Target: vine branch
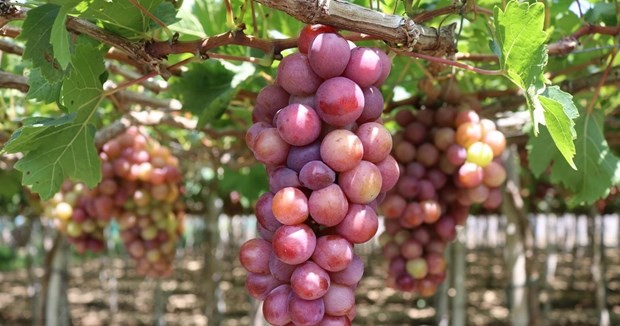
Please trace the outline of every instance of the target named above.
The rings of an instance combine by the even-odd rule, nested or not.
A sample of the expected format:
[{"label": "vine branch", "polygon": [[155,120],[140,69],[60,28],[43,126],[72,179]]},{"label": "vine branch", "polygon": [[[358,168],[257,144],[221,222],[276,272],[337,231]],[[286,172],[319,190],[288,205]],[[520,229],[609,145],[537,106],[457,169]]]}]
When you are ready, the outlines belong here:
[{"label": "vine branch", "polygon": [[417,52],[438,55],[452,54],[456,52],[455,25],[453,24],[436,29],[417,24],[413,20],[399,16],[386,14],[353,4],[343,0],[322,1],[318,0],[255,0],[260,3],[274,9],[280,10],[306,24],[325,24],[341,29],[355,31],[377,37],[391,44],[402,45]]}]

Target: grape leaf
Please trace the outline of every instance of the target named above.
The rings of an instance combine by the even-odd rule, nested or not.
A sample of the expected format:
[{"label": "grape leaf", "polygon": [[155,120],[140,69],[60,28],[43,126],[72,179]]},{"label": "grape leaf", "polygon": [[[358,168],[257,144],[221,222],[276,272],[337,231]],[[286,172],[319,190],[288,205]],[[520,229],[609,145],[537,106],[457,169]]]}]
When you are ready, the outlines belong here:
[{"label": "grape leaf", "polygon": [[63,101],[69,113],[59,118],[37,118],[24,121],[24,126],[14,133],[3,150],[10,152],[25,152],[23,157],[16,163],[15,168],[23,172],[22,184],[32,186],[33,191],[38,192],[44,200],[54,195],[60,188],[63,181],[68,178],[85,182],[87,186],[93,187],[101,180],[101,163],[94,143],[95,129],[90,122],[102,97],[103,87],[100,78],[104,71],[102,51],[94,46],[94,42],[84,37],[79,37],[75,45],[75,51],[71,58],[72,72],[62,86]]},{"label": "grape leaf", "polygon": [[52,27],[60,11],[60,6],[50,4],[46,4],[29,10],[23,24],[22,31],[17,39],[25,41],[25,47],[22,59],[31,61],[34,68],[40,68],[41,74],[50,82],[55,82],[63,79],[63,71],[58,63],[55,59],[53,48],[50,42]]},{"label": "grape leaf", "polygon": [[63,181],[68,178],[83,181],[90,187],[94,187],[101,179],[101,165],[94,142],[94,138],[96,130],[92,124],[86,123],[89,119],[81,123],[69,124],[46,129],[43,135],[35,140],[39,146],[28,153],[16,163],[15,168],[23,173],[22,184],[31,185],[33,190],[39,194],[43,200],[51,198],[60,188]]},{"label": "grape leaf", "polygon": [[59,11],[55,19],[52,27],[50,40],[53,49],[54,57],[58,62],[63,70],[66,69],[71,59],[69,39],[69,34],[67,31],[66,26],[67,14],[73,8],[70,6],[62,6]]},{"label": "grape leaf", "polygon": [[[171,25],[181,20],[177,16],[177,10],[174,5],[170,2],[164,2],[157,6],[153,12],[153,15],[158,18],[160,22],[164,23],[166,26]],[[150,30],[160,28],[159,24],[152,20],[150,20],[149,27]]]},{"label": "grape leaf", "polygon": [[63,85],[62,91],[63,103],[70,113],[82,108],[91,106],[91,104],[99,100],[102,92],[102,82],[99,77],[105,72],[104,58],[102,52],[91,44],[81,38],[81,42],[76,45],[75,53],[71,60],[73,68],[69,76]]},{"label": "grape leaf", "polygon": [[61,126],[73,122],[77,114],[73,113],[60,116],[61,117],[35,117],[24,119],[22,122],[23,126],[18,129],[12,134],[10,139],[4,146],[3,151],[12,153],[29,151],[36,148],[38,145],[36,142],[37,137],[44,132],[50,127]]},{"label": "grape leaf", "polygon": [[548,57],[545,46],[547,35],[543,30],[545,12],[543,3],[528,4],[510,1],[503,12],[499,7],[495,7],[496,35],[499,48],[502,54],[500,58],[500,65],[507,77],[522,89],[527,90],[533,85],[538,84]]},{"label": "grape leaf", "polygon": [[[125,0],[109,0],[107,1],[83,1],[77,5],[77,10],[80,12],[79,17],[89,19],[96,19],[102,21],[107,29],[124,37],[131,38],[143,38],[145,32],[149,32],[151,19],[141,10],[129,1]],[[164,0],[136,0],[140,5],[149,12],[153,13]]]},{"label": "grape leaf", "polygon": [[561,91],[556,87],[546,86],[543,72],[548,60],[548,56],[545,44],[548,35],[543,30],[545,15],[545,8],[543,3],[528,4],[511,1],[507,5],[505,11],[496,6],[494,12],[496,27],[496,41],[491,43],[492,50],[498,54],[501,68],[505,76],[524,91],[528,108],[532,117],[534,136],[539,134],[538,124],[546,125],[552,140],[568,163],[572,168],[576,168],[573,158],[576,151],[573,141],[576,137],[573,121],[578,115],[570,95]]},{"label": "grape leaf", "polygon": [[35,68],[30,71],[28,78],[28,82],[29,88],[26,98],[29,99],[46,103],[51,103],[58,100],[60,96],[60,92],[62,84],[62,81],[49,82],[42,76],[40,68]]},{"label": "grape leaf", "polygon": [[543,128],[538,137],[530,137],[528,145],[528,152],[529,166],[535,176],[540,176],[549,164],[554,161],[550,177],[552,182],[562,184],[574,194],[569,203],[574,206],[580,204],[590,204],[607,195],[611,187],[620,181],[620,160],[612,153],[604,136],[603,124],[605,115],[599,111],[588,114],[584,114],[576,120],[576,132],[581,136],[576,142],[577,150],[574,160],[577,170],[569,165],[557,148],[550,145],[551,135]]},{"label": "grape leaf", "polygon": [[543,108],[543,112],[546,124],[553,141],[569,165],[574,169],[576,168],[573,158],[576,152],[575,146],[573,141],[576,137],[576,133],[573,120],[578,117],[578,110],[572,102],[572,96],[560,90],[556,85],[552,87],[547,87],[544,93],[538,97]]},{"label": "grape leaf", "polygon": [[187,110],[199,117],[198,128],[201,128],[207,123],[220,116],[226,109],[231,99],[236,93],[237,88],[232,88],[232,82],[235,75],[233,72],[227,69],[219,62],[212,60],[208,60],[203,63],[195,63],[189,66],[188,71],[179,78],[171,81],[170,88],[173,95],[183,103],[183,109]]}]

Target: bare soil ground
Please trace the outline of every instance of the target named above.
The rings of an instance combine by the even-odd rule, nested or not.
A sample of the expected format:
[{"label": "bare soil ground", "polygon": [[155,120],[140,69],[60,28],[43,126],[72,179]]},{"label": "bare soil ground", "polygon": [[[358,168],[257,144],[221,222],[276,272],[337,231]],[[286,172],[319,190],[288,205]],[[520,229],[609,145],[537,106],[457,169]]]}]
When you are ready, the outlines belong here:
[{"label": "bare soil ground", "polygon": [[[82,262],[73,261],[70,271],[70,283],[67,292],[70,304],[73,325],[153,325],[158,282],[141,279],[131,268],[131,262],[106,257]],[[239,266],[232,247],[224,258],[213,262],[222,272],[217,283],[217,302],[206,303],[203,294],[205,279],[201,255],[187,251],[179,257],[173,277],[161,281],[162,317],[168,325],[204,325],[208,323],[204,311],[208,304],[216,305],[219,315],[217,324],[230,326],[251,324],[255,304],[244,291],[244,270]],[[546,290],[540,294],[542,315],[549,325],[598,325],[598,312],[595,308],[595,290],[590,271],[591,253],[584,252],[577,257],[572,253],[558,253],[557,269]],[[434,300],[421,300],[388,288],[384,284],[385,267],[376,249],[363,257],[367,264],[366,274],[357,291],[357,312],[356,325],[436,325]],[[508,284],[501,249],[469,251],[466,257],[467,325],[508,325],[509,312],[506,291]],[[29,284],[27,270],[0,272],[0,325],[32,325],[33,313],[33,295],[37,293],[37,284]],[[607,248],[605,255],[607,266],[607,305],[611,318],[611,325],[620,325],[620,250]],[[544,268],[545,257],[540,254],[536,257]],[[33,269],[36,277],[42,277],[43,270]]]}]

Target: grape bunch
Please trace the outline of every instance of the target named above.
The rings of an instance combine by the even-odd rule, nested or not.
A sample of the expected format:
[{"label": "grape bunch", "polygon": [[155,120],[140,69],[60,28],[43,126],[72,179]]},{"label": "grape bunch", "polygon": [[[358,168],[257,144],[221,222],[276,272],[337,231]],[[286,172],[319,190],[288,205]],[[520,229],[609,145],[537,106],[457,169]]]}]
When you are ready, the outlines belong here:
[{"label": "grape bunch", "polygon": [[171,154],[169,150],[139,131],[137,127],[131,127],[123,133],[105,143],[99,155],[102,162],[102,181],[93,189],[88,189],[85,185],[66,182],[46,207],[45,215],[54,219],[58,229],[67,236],[78,252],[90,251],[99,252],[104,250],[104,229],[112,218],[116,218],[119,225],[121,237],[128,252],[137,263],[137,271],[142,274],[153,277],[168,275],[171,271],[177,241],[182,231],[183,214],[184,208],[179,198],[181,177],[178,159]]},{"label": "grape bunch", "polygon": [[366,242],[374,236],[379,225],[375,209],[385,193],[395,185],[399,175],[398,164],[391,155],[392,137],[379,120],[383,107],[383,98],[378,88],[388,76],[391,66],[390,58],[378,49],[357,47],[328,26],[313,25],[303,28],[298,39],[299,52],[285,57],[279,65],[275,85],[266,86],[258,95],[253,113],[254,123],[246,135],[246,142],[257,160],[265,164],[269,178],[269,191],[258,199],[255,210],[260,238],[249,240],[241,246],[239,257],[242,265],[247,270],[246,289],[255,299],[264,300],[263,313],[266,320],[274,325],[350,325],[355,315],[354,291],[363,274],[363,262],[354,252],[354,244]]},{"label": "grape bunch", "polygon": [[117,219],[122,240],[129,254],[137,262],[137,271],[141,274],[153,277],[166,276],[171,272],[177,241],[182,231],[183,215],[183,206],[179,199],[181,176],[178,159],[171,154],[170,150],[142,133],[135,127],[130,127],[126,132],[110,140],[103,145],[101,154],[103,179],[97,188],[100,194],[106,198]]},{"label": "grape bunch", "polygon": [[69,242],[73,244],[75,248],[79,253],[83,253],[87,250],[94,252],[101,252],[104,248],[104,230],[112,216],[107,197],[98,195],[97,189],[90,190],[84,184],[78,183],[65,182],[62,186],[61,191],[46,203],[43,215],[54,221],[57,230],[66,235]]},{"label": "grape bunch", "polygon": [[443,255],[446,244],[456,237],[456,226],[464,224],[472,205],[479,204],[487,210],[496,209],[501,203],[502,197],[500,187],[506,179],[506,172],[499,157],[506,147],[506,139],[491,120],[481,119],[466,101],[458,109],[448,104],[435,109],[423,109],[414,113],[406,108],[395,115],[395,120],[402,128],[394,137],[393,155],[400,165],[401,174],[394,190],[388,193],[380,208],[386,219],[385,231],[379,238],[385,258],[389,260],[388,285],[403,291],[414,292],[426,297],[434,294],[437,286],[445,279],[446,262]]}]

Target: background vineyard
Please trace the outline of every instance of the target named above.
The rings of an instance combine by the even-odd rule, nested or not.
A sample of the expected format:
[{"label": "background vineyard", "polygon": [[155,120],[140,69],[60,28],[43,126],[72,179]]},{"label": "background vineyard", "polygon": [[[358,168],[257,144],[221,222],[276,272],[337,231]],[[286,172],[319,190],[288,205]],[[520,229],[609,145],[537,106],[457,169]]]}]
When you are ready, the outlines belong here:
[{"label": "background vineyard", "polygon": [[[276,83],[276,70],[282,58],[296,51],[298,33],[307,22],[334,25],[359,46],[376,47],[390,55],[392,72],[380,89],[386,101],[382,119],[390,133],[398,133],[397,112],[436,109],[437,103],[476,103],[479,116],[493,120],[508,139],[507,151],[501,158],[508,173],[501,210],[491,211],[476,207],[446,252],[449,274],[435,296],[425,299],[385,287],[388,265],[377,237],[355,248],[365,263],[365,277],[356,291],[357,325],[465,324],[480,325],[620,325],[620,227],[617,213],[620,178],[618,119],[620,72],[618,49],[620,3],[612,0],[478,1],[332,0],[328,11],[311,0],[137,0],[96,2],[68,0],[0,2],[0,324],[84,324],[257,325],[262,323],[260,304],[244,291],[246,272],[236,257],[243,242],[257,236],[253,207],[260,195],[269,189],[268,176],[244,141],[261,88]],[[174,207],[176,221],[183,221],[183,208],[187,212],[173,262],[174,274],[159,279],[140,276],[124,247],[121,220],[106,225],[105,253],[82,253],[67,242],[67,230],[44,213],[66,178],[94,188],[103,176],[98,151],[128,130],[146,135],[170,149],[172,165],[182,170],[181,204]]]}]

